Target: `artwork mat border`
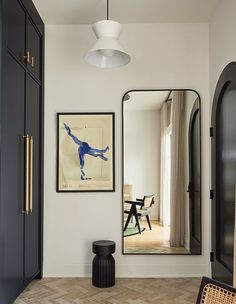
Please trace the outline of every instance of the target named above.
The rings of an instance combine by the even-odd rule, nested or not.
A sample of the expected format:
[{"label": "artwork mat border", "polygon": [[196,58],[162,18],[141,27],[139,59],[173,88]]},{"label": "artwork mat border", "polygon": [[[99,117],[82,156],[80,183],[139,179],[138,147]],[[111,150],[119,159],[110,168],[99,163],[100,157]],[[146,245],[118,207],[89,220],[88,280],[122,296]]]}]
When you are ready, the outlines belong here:
[{"label": "artwork mat border", "polygon": [[[57,112],[56,117],[57,115],[57,153],[56,151],[57,155],[56,157],[57,161],[56,168],[57,166],[56,173],[56,192],[59,193],[65,193],[94,192],[115,192],[115,112]],[[59,162],[60,158],[59,145],[60,132],[59,127],[59,122],[60,116],[64,115],[110,115],[112,119],[111,128],[112,126],[112,133],[111,131],[112,137],[112,185],[112,189],[96,190],[61,190],[59,187]]]}]

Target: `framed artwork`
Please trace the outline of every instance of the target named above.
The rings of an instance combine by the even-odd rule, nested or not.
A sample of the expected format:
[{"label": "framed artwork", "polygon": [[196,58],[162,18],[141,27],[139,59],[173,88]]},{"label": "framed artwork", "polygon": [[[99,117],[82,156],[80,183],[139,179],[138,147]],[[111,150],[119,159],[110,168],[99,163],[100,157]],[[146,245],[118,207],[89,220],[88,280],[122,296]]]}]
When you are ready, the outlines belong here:
[{"label": "framed artwork", "polygon": [[115,191],[114,141],[114,113],[57,113],[57,192],[110,192]]}]

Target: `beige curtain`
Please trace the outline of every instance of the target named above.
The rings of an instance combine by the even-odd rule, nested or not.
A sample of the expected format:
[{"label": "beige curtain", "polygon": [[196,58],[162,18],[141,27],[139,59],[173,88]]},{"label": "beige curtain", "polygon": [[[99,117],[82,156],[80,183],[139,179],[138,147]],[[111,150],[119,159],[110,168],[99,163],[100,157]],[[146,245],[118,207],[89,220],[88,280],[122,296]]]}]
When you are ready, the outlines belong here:
[{"label": "beige curtain", "polygon": [[170,172],[168,172],[168,165],[169,160],[167,158],[167,152],[168,154],[167,147],[167,130],[170,123],[170,108],[169,104],[165,102],[162,106],[161,111],[161,149],[160,170],[160,211],[159,209],[160,215],[160,221],[161,225],[166,226],[170,225],[169,224],[169,194],[170,190],[169,179]]},{"label": "beige curtain", "polygon": [[171,137],[171,180],[170,203],[170,246],[177,247],[184,246],[185,224],[185,156],[185,133],[184,129],[185,115],[185,108],[184,91],[174,91],[171,106],[171,128],[172,132]]},{"label": "beige curtain", "polygon": [[123,197],[124,206],[124,210],[129,210],[131,206],[129,203],[125,203],[125,201],[132,201],[133,199],[133,185],[131,184],[124,184]]}]

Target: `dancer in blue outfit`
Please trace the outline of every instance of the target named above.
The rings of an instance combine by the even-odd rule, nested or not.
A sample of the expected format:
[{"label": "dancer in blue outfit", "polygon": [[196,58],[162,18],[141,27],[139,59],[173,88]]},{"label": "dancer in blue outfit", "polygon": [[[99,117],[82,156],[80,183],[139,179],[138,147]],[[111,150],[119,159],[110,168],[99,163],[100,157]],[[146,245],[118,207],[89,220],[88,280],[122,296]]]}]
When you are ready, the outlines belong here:
[{"label": "dancer in blue outfit", "polygon": [[88,143],[86,142],[80,141],[76,136],[71,133],[71,130],[69,126],[64,123],[64,126],[69,136],[71,137],[75,144],[79,145],[78,150],[80,164],[81,176],[81,180],[87,180],[92,178],[89,178],[85,177],[84,166],[85,163],[84,158],[86,154],[90,155],[94,157],[98,157],[105,161],[108,161],[108,158],[104,156],[104,152],[105,154],[109,149],[108,145],[105,149],[102,149],[102,150],[90,147]]}]

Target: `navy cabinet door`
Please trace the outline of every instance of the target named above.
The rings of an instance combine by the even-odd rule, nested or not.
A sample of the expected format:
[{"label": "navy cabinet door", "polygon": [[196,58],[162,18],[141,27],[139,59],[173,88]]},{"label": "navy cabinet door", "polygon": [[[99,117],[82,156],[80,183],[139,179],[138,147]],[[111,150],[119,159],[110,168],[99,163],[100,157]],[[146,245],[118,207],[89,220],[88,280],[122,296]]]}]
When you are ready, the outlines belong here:
[{"label": "navy cabinet door", "polygon": [[[11,304],[34,277],[40,278],[42,270],[42,230],[43,166],[43,87],[42,74],[44,25],[31,0],[1,0],[0,5],[0,38],[1,42],[0,75],[0,304]],[[32,184],[30,183],[31,179],[26,181],[27,154],[25,134],[31,135],[33,139],[32,167]],[[24,212],[27,206],[26,201],[26,194],[30,195],[32,189],[32,202],[33,210],[28,215]],[[32,56],[34,56],[34,61],[32,64]],[[25,58],[29,51],[29,56]]]},{"label": "navy cabinet door", "polygon": [[40,180],[39,178],[41,169],[40,166],[40,113],[41,109],[40,104],[40,87],[29,74],[27,75],[26,88],[26,105],[25,110],[26,120],[25,133],[30,136],[30,152],[29,150],[30,158],[30,171],[32,168],[32,176],[30,176],[29,187],[29,199],[31,200],[30,204],[33,208],[28,215],[25,215],[25,282],[26,284],[40,272],[40,232],[40,203],[39,186]]},{"label": "navy cabinet door", "polygon": [[41,72],[41,35],[32,23],[28,17],[27,20],[27,27],[26,25],[27,32],[27,36],[26,34],[27,40],[27,47],[26,47],[29,52],[30,56],[30,61],[27,66],[29,70],[37,79],[41,79],[40,70]]},{"label": "navy cabinet door", "polygon": [[10,51],[23,63],[27,63],[27,58],[23,57],[26,56],[25,43],[25,19],[26,17],[25,12],[22,6],[19,1],[15,0],[11,0],[9,1],[5,1],[7,8],[6,22],[7,30],[7,46]]},{"label": "navy cabinet door", "polygon": [[7,55],[7,68],[5,77],[5,103],[1,117],[2,128],[1,149],[1,211],[0,218],[3,231],[1,241],[1,250],[3,250],[3,270],[0,274],[1,279],[0,296],[0,303],[11,303],[23,288],[23,254],[24,250],[23,245],[24,214],[22,212],[24,208],[24,142],[23,138],[24,132],[24,111],[25,93],[24,89],[25,77],[25,71],[11,55]]}]

